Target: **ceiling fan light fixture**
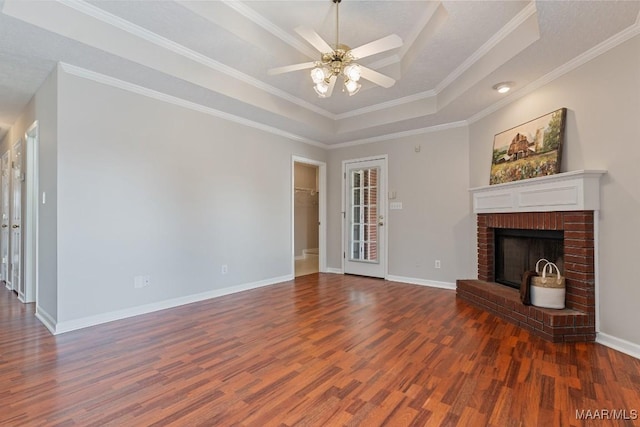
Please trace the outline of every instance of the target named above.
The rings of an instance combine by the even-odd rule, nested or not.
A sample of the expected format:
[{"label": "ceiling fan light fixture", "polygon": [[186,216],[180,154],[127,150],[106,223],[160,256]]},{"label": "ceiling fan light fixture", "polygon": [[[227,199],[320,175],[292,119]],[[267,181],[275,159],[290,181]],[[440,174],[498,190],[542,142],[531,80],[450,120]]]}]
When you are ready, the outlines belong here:
[{"label": "ceiling fan light fixture", "polygon": [[402,39],[395,34],[370,42],[353,49],[347,45],[340,43],[339,32],[339,5],[342,0],[330,0],[335,4],[336,20],[336,34],[335,43],[332,47],[317,33],[312,29],[302,26],[296,27],[295,31],[320,53],[320,60],[270,69],[267,74],[274,75],[300,70],[310,70],[309,76],[313,83],[313,88],[320,98],[330,97],[333,92],[336,82],[341,79],[343,86],[342,91],[354,95],[362,88],[358,81],[364,79],[384,88],[389,88],[395,83],[395,79],[356,63],[357,60],[402,47]]},{"label": "ceiling fan light fixture", "polygon": [[347,79],[344,84],[344,86],[350,96],[352,96],[356,94],[360,90],[361,86],[362,85],[356,82],[358,81]]}]

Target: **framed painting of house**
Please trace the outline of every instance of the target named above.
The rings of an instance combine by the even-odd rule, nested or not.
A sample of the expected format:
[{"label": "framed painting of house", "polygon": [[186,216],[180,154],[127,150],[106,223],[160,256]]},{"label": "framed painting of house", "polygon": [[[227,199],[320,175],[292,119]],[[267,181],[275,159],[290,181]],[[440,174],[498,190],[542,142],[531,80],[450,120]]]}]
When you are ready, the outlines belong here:
[{"label": "framed painting of house", "polygon": [[566,114],[566,108],[562,108],[498,134],[494,138],[492,162],[490,176],[490,185],[560,173],[560,169]]}]

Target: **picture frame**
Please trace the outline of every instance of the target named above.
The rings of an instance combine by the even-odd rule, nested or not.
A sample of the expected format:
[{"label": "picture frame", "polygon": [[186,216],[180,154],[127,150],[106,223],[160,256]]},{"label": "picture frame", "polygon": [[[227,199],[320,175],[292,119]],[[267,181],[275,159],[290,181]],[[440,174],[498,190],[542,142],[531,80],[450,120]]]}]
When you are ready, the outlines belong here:
[{"label": "picture frame", "polygon": [[521,180],[560,173],[567,108],[561,108],[547,114],[495,135],[494,139],[490,177],[490,185]]}]

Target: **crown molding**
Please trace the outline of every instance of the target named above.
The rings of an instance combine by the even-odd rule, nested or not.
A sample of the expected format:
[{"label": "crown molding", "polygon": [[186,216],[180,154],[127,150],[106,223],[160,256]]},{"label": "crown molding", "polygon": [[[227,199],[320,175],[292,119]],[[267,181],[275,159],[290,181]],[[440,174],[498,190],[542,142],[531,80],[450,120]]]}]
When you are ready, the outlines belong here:
[{"label": "crown molding", "polygon": [[429,98],[437,95],[434,90],[430,90],[428,91],[422,92],[389,101],[350,111],[346,113],[339,114],[335,116],[336,120],[346,119],[394,107]]},{"label": "crown molding", "polygon": [[435,93],[440,93],[456,80],[474,64],[487,54],[501,42],[513,34],[511,33],[532,16],[538,12],[534,2],[531,2],[477,50],[450,74],[437,85],[435,89]]},{"label": "crown molding", "polygon": [[314,105],[290,94],[265,83],[264,82],[223,64],[215,60],[170,40],[144,28],[103,10],[83,0],[57,0],[62,4],[88,16],[101,21],[149,42],[220,72],[263,91],[330,119],[335,120],[335,114]]},{"label": "crown molding", "polygon": [[609,38],[587,51],[581,54],[547,74],[523,87],[523,88],[506,97],[468,118],[467,121],[470,124],[474,123],[542,87],[547,84],[576,69],[604,53],[640,34],[640,22],[636,22],[635,24]]},{"label": "crown molding", "polygon": [[402,138],[412,136],[425,134],[452,129],[468,126],[467,121],[458,121],[449,123],[441,124],[428,127],[399,132],[368,138],[325,146],[330,150],[368,144]]},{"label": "crown molding", "polygon": [[424,134],[467,126],[467,121],[461,121],[443,124],[417,129],[389,134],[337,144],[330,145],[313,140],[270,126],[193,102],[109,76],[60,61],[57,66],[64,72],[71,75],[160,101],[199,112],[242,125],[270,133],[294,141],[299,142],[323,149],[334,149],[367,144],[411,136]]},{"label": "crown molding", "polygon": [[150,89],[109,76],[66,63],[60,62],[59,66],[61,70],[68,74],[106,85],[150,98],[199,112],[242,125],[270,133],[291,140],[326,149],[327,145],[286,131],[212,108],[180,98]]}]

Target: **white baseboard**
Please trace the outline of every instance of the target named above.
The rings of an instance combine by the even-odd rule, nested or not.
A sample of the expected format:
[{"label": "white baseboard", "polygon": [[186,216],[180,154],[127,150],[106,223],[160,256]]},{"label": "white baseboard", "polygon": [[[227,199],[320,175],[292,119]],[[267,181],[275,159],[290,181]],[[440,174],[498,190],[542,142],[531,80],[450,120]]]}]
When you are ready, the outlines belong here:
[{"label": "white baseboard", "polygon": [[385,280],[391,281],[410,284],[439,288],[452,290],[456,290],[456,284],[454,283],[420,279],[393,275],[388,275]]},{"label": "white baseboard", "polygon": [[[294,279],[293,274],[264,280],[211,291],[167,300],[121,310],[114,311],[72,320],[59,322],[56,323],[50,316],[45,317],[41,312],[43,319],[38,317],[53,334],[59,334],[122,319],[188,304],[235,293],[243,291],[289,281]],[[51,325],[47,325],[48,321]]]},{"label": "white baseboard", "polygon": [[638,359],[640,359],[640,345],[619,338],[600,332],[598,332],[596,336],[596,342],[611,348],[629,355]]},{"label": "white baseboard", "polygon": [[302,255],[298,255],[294,256],[295,260],[303,260],[310,256],[313,256],[318,257],[319,255],[317,247],[316,249],[313,248],[309,249],[303,249],[302,251]]},{"label": "white baseboard", "polygon": [[339,268],[331,268],[327,267],[326,272],[326,273],[337,274],[344,274],[343,270]]},{"label": "white baseboard", "polygon": [[56,326],[56,322],[54,318],[45,310],[41,306],[36,306],[36,310],[35,317],[53,334],[55,334]]}]

